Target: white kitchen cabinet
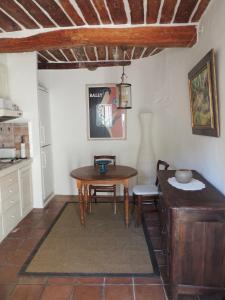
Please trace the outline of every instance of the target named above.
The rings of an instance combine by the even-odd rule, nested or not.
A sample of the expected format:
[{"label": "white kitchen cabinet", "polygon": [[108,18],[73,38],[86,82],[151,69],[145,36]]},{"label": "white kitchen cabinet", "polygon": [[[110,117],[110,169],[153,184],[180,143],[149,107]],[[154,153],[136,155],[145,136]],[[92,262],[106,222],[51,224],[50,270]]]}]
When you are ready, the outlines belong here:
[{"label": "white kitchen cabinet", "polygon": [[24,217],[30,212],[33,206],[32,184],[32,170],[30,165],[23,168],[19,169],[19,176],[20,188],[21,208],[21,216]]},{"label": "white kitchen cabinet", "polygon": [[31,159],[25,160],[17,164],[11,166],[0,171],[0,241],[15,227],[21,220],[24,217],[32,210],[33,204],[32,190]]},{"label": "white kitchen cabinet", "polygon": [[18,171],[16,170],[1,178],[1,204],[2,218],[2,222],[3,234],[6,235],[12,230],[19,221],[20,219],[20,205],[19,184]]}]

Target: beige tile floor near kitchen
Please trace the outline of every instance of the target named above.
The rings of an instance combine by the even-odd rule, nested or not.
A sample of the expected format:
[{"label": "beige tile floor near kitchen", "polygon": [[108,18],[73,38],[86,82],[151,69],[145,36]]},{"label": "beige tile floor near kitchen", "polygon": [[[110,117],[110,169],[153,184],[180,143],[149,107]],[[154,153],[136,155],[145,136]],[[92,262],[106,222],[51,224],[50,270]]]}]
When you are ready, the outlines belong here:
[{"label": "beige tile floor near kitchen", "polygon": [[[48,205],[45,209],[35,209],[24,219],[20,223],[2,242],[0,245],[0,300],[45,300],[49,299],[58,300],[148,300],[166,300],[164,292],[163,284],[160,277],[148,278],[137,278],[133,277],[127,278],[103,278],[51,277],[44,276],[40,277],[20,276],[17,273],[32,250],[46,231],[51,225],[54,219],[66,201],[71,200],[67,197],[55,197]],[[152,217],[147,220],[149,230],[154,237],[157,245],[158,226],[156,217],[152,213]],[[194,299],[196,298],[182,298],[182,300]],[[158,257],[160,263],[160,257]]]}]

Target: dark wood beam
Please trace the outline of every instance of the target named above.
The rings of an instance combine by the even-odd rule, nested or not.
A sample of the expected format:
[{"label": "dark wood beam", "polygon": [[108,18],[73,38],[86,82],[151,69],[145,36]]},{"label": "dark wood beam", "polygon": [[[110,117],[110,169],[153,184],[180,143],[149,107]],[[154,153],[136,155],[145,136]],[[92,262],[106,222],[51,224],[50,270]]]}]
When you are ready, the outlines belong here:
[{"label": "dark wood beam", "polygon": [[85,24],[73,6],[69,1],[70,0],[59,0],[60,4],[61,4],[65,11],[68,15],[73,21],[77,26],[80,26]]},{"label": "dark wood beam", "polygon": [[87,24],[92,25],[98,25],[99,23],[98,17],[94,9],[90,0],[84,0],[86,1],[80,0],[76,0],[76,2],[80,9],[87,23]]},{"label": "dark wood beam", "polygon": [[115,28],[86,28],[74,29],[60,30],[49,32],[47,32],[23,38],[4,38],[0,39],[0,53],[27,52],[34,51],[38,51],[50,49],[57,49],[70,48],[87,45],[100,46],[104,45],[115,46],[127,46],[125,45],[134,46],[139,46],[163,48],[170,47],[191,47],[196,43],[197,37],[197,31],[196,26],[156,26],[152,27]]},{"label": "dark wood beam", "polygon": [[191,21],[194,22],[198,22],[200,19],[202,15],[206,9],[208,5],[210,2],[210,0],[201,0],[201,1]]},{"label": "dark wood beam", "polygon": [[156,23],[158,19],[159,10],[160,8],[161,0],[148,0],[147,3],[147,7],[146,22],[149,23]]},{"label": "dark wood beam", "polygon": [[73,25],[63,11],[59,6],[54,0],[47,0],[49,1],[43,0],[36,0],[36,1],[51,17],[59,26],[71,26]]},{"label": "dark wood beam", "polygon": [[147,48],[144,52],[142,56],[144,59],[144,57],[148,57],[155,49],[156,48]]},{"label": "dark wood beam", "polygon": [[129,61],[122,61],[116,62],[117,61],[113,62],[90,62],[64,63],[38,63],[38,69],[76,69],[83,68],[94,69],[100,67],[122,66],[126,66],[131,64],[131,62]]},{"label": "dark wood beam", "polygon": [[185,23],[189,21],[190,17],[198,2],[198,0],[192,0],[186,1],[188,0],[182,0],[178,8],[174,21],[174,23]]},{"label": "dark wood beam", "polygon": [[172,20],[174,13],[176,5],[178,0],[164,0],[163,8],[162,9],[160,23],[170,23]]},{"label": "dark wood beam", "polygon": [[64,55],[65,57],[66,55],[66,58],[70,61],[76,61],[75,57],[72,53],[72,50],[68,49],[63,49],[62,51]]},{"label": "dark wood beam", "polygon": [[139,59],[141,56],[144,50],[144,47],[135,47],[133,54],[132,59]]},{"label": "dark wood beam", "polygon": [[128,0],[130,8],[131,16],[131,23],[134,24],[143,24],[144,22],[144,14],[143,1],[141,0]]},{"label": "dark wood beam", "polygon": [[15,1],[11,0],[1,0],[0,3],[0,8],[4,10],[6,12],[26,28],[31,29],[40,28],[25,12]]},{"label": "dark wood beam", "polygon": [[19,2],[29,13],[35,20],[45,28],[56,27],[55,25],[44,13],[33,1],[29,0],[19,0]]},{"label": "dark wood beam", "polygon": [[126,14],[123,0],[106,0],[107,6],[108,4],[109,11],[111,15],[112,21],[113,19],[114,24],[126,24],[127,22],[127,18]]},{"label": "dark wood beam", "polygon": [[106,50],[104,46],[100,46],[96,48],[98,49],[97,50],[98,60],[106,60]]},{"label": "dark wood beam", "polygon": [[98,12],[100,17],[103,24],[111,24],[111,19],[110,21],[109,15],[106,8],[104,0],[92,0],[92,1],[96,8]]},{"label": "dark wood beam", "polygon": [[97,59],[96,60],[96,56],[95,52],[94,47],[92,47],[86,46],[85,49],[86,53],[88,57],[88,60],[92,61],[96,61]]},{"label": "dark wood beam", "polygon": [[13,31],[17,31],[22,29],[19,25],[10,18],[4,13],[0,10],[0,27],[7,32]]}]

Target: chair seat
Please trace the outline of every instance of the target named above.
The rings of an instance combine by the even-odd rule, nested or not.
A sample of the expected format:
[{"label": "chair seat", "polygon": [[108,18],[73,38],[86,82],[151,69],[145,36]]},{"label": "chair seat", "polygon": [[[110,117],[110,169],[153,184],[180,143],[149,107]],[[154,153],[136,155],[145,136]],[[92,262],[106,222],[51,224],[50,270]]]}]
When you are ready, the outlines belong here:
[{"label": "chair seat", "polygon": [[153,184],[148,184],[150,185],[138,185],[134,186],[133,191],[134,194],[137,195],[158,195],[159,193],[158,188],[157,186]]}]

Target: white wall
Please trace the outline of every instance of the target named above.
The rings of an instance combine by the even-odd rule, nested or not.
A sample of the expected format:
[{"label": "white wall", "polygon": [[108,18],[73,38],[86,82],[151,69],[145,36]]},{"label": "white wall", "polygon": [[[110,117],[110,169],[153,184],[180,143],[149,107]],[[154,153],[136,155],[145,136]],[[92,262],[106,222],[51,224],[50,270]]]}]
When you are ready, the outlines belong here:
[{"label": "white wall", "polygon": [[9,82],[9,96],[12,101],[20,107],[24,114],[24,120],[29,122],[30,131],[30,135],[31,155],[33,158],[33,164],[32,168],[33,172],[33,185],[34,207],[43,207],[42,199],[41,176],[40,154],[39,131],[38,107],[37,96],[37,62],[36,53],[20,53],[16,54],[7,54],[7,63]]},{"label": "white wall", "polygon": [[101,68],[94,71],[90,71],[82,69],[78,70],[47,70],[39,71],[39,79],[42,84],[48,87],[50,92],[51,112],[52,127],[53,147],[54,173],[55,189],[55,194],[72,194],[77,192],[74,186],[74,182],[69,175],[72,169],[85,165],[93,163],[93,154],[113,154],[117,155],[118,163],[136,167],[136,163],[140,136],[140,128],[138,116],[140,111],[150,111],[151,98],[155,93],[155,85],[151,86],[151,82],[156,75],[152,72],[150,72],[151,68],[157,68],[157,57],[153,60],[145,60],[134,63],[130,66],[125,68],[128,78],[128,82],[132,83],[132,90],[133,108],[127,112],[127,140],[121,140],[89,141],[87,138],[87,115],[85,93],[85,84],[110,83],[119,83],[122,71],[122,67]]},{"label": "white wall", "polygon": [[[156,133],[154,137],[157,156],[167,160],[179,168],[189,168],[196,169],[225,194],[225,157],[224,153],[225,149],[225,84],[225,34],[224,36],[225,20],[224,16],[225,8],[225,1],[213,1],[202,20],[200,27],[203,31],[199,36],[199,41],[197,45],[190,49],[172,49],[160,54],[164,70],[162,76],[163,82],[165,79],[165,90],[162,90],[161,99],[165,106],[157,105],[156,107],[158,111],[155,114],[155,125],[157,129]],[[220,111],[220,121],[221,133],[219,138],[196,135],[192,135],[188,85],[188,73],[212,47],[216,51],[218,92]]]}]

